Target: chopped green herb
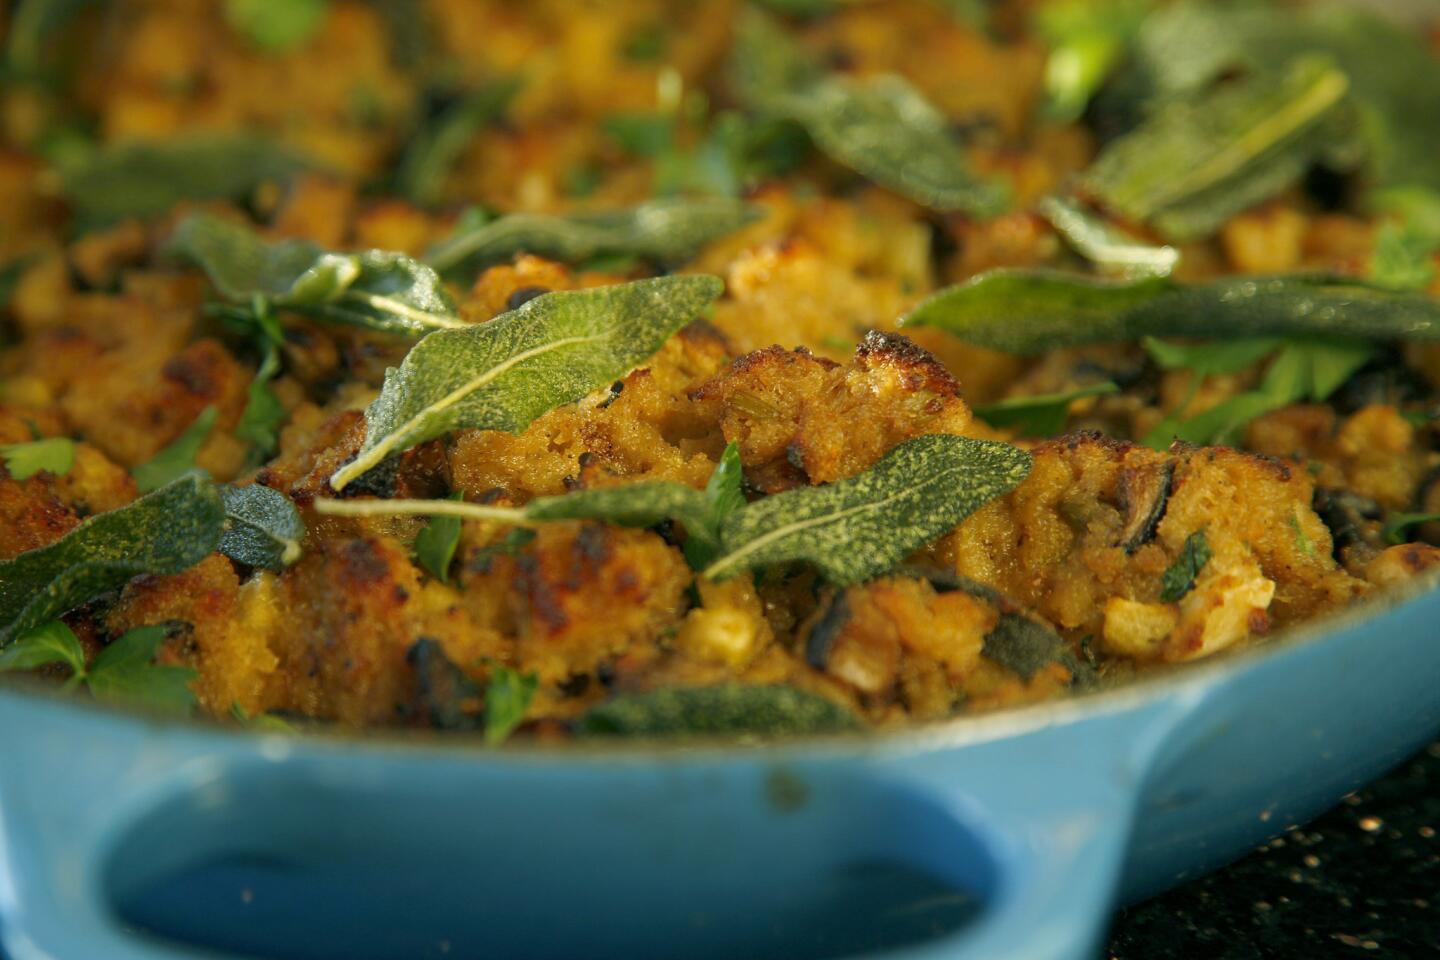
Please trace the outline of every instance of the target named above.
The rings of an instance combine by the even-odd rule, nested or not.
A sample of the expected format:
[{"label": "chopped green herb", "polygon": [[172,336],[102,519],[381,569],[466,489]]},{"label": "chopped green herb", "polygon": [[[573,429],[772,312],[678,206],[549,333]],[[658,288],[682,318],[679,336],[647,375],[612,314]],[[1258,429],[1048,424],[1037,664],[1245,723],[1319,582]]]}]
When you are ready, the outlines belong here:
[{"label": "chopped green herb", "polygon": [[1315,551],[1313,543],[1301,524],[1298,514],[1298,507],[1289,516],[1289,521],[1295,540],[1297,549],[1306,557],[1315,557]]},{"label": "chopped green herb", "polygon": [[1236,373],[1249,367],[1275,352],[1283,342],[1276,338],[1238,339],[1185,344],[1161,341],[1149,336],[1142,338],[1142,345],[1159,367],[1168,370],[1183,369],[1191,371],[1197,378]]},{"label": "chopped green herb", "polygon": [[278,351],[272,347],[266,351],[259,367],[248,388],[248,400],[234,431],[236,438],[251,444],[254,452],[252,460],[263,460],[272,455],[278,446],[280,429],[289,416],[289,412],[271,387],[271,382],[279,374],[280,364]]},{"label": "chopped green herb", "polygon": [[190,668],[157,665],[153,662],[160,646],[168,637],[168,628],[162,625],[133,628],[102,649],[95,658],[84,681],[97,700],[140,707],[154,711],[181,715],[190,713],[198,703],[190,685],[198,675]]},{"label": "chopped green herb", "polygon": [[18,670],[30,670],[53,664],[65,664],[72,670],[72,681],[78,683],[84,677],[86,670],[86,660],[84,651],[78,639],[70,628],[61,621],[53,620],[31,630],[0,651],[0,672]]},{"label": "chopped green herb", "polygon": [[1161,600],[1168,603],[1177,602],[1192,590],[1199,575],[1212,556],[1203,528],[1190,534],[1184,542],[1179,556],[1165,571],[1162,578]]},{"label": "chopped green herb", "polygon": [[74,464],[75,456],[75,443],[68,438],[56,437],[0,446],[0,457],[12,479],[23,482],[43,470],[57,476],[65,476]]},{"label": "chopped green herb", "polygon": [[301,45],[314,35],[324,20],[328,9],[328,0],[225,0],[224,9],[226,20],[230,27],[257,47],[271,53],[282,53]]},{"label": "chopped green herb", "polygon": [[521,86],[520,78],[510,77],[496,82],[463,97],[411,136],[396,171],[396,186],[399,191],[419,205],[429,207],[436,205],[442,198],[446,180],[467,147],[479,132],[501,118]]},{"label": "chopped green herb", "polygon": [[1121,62],[1153,3],[1148,0],[1059,0],[1041,5],[1035,14],[1034,25],[1038,33],[1049,42],[1051,49],[1045,66],[1044,83],[1047,97],[1046,112],[1053,120],[1072,121],[1079,118],[1095,94]]},{"label": "chopped green herb", "polygon": [[[459,517],[437,516],[431,518],[425,527],[417,535],[414,546],[416,558],[422,567],[442,582],[449,583],[449,569],[459,543],[463,522]],[[464,499],[463,491],[451,494],[450,500],[459,501]]]},{"label": "chopped green herb", "polygon": [[499,664],[491,663],[489,680],[485,694],[485,706],[484,729],[486,742],[493,745],[505,741],[522,722],[525,714],[537,691],[539,682],[536,674],[524,674]]},{"label": "chopped green herb", "polygon": [[1440,521],[1440,513],[1418,512],[1416,513],[1394,513],[1390,514],[1383,528],[1383,538],[1388,544],[1397,545],[1407,542],[1405,533],[1409,528],[1422,524]]},{"label": "chopped green herb", "polygon": [[232,718],[242,725],[261,732],[293,734],[298,732],[297,728],[284,718],[273,713],[263,713],[253,716],[238,702],[233,702],[230,711]]},{"label": "chopped green herb", "polygon": [[1398,290],[1424,291],[1432,284],[1436,276],[1436,254],[1440,252],[1440,237],[1431,235],[1423,228],[1408,224],[1386,223],[1378,231],[1373,255],[1369,264],[1369,276],[1377,285]]},{"label": "chopped green herb", "polygon": [[1047,437],[1063,430],[1072,402],[1083,398],[1119,392],[1119,388],[1113,382],[1103,382],[1061,393],[1017,397],[973,408],[973,414],[992,426],[1003,428],[1014,427],[1020,436]]},{"label": "chopped green herb", "polygon": [[215,426],[219,411],[213,406],[207,406],[182,434],[148,461],[133,468],[131,472],[140,493],[149,493],[167,485],[186,473],[196,469],[196,457]]}]

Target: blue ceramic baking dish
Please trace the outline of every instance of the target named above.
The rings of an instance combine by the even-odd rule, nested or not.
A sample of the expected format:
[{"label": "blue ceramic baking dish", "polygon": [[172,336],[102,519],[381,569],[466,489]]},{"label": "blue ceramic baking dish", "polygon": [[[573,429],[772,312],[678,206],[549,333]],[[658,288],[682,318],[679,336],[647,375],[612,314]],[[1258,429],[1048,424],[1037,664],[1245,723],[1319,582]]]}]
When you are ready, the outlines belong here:
[{"label": "blue ceramic baking dish", "polygon": [[777,744],[481,749],[461,740],[248,735],[191,723],[161,723],[22,688],[0,691],[0,929],[11,960],[148,960],[254,956],[333,960],[413,958],[867,957],[1055,960],[1092,957],[1113,908],[1216,866],[1315,814],[1405,757],[1440,731],[1440,594],[1430,582],[1237,655],[1095,695],[884,736],[815,739]]}]

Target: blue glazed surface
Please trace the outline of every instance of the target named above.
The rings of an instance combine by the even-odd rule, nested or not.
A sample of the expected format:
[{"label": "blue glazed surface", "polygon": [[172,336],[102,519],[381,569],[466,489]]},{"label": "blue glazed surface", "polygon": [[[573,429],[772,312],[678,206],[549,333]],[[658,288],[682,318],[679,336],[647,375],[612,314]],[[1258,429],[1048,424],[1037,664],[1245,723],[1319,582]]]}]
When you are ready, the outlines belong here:
[{"label": "blue glazed surface", "polygon": [[[1440,731],[1440,591],[1401,605],[1364,612],[1250,653],[1100,695],[887,737],[756,746],[477,751],[472,745],[426,740],[255,737],[194,725],[161,724],[32,693],[0,692],[0,876],[0,930],[13,960],[148,960],[257,954],[302,958],[476,957],[883,957],[1066,960],[1091,956],[1116,901],[1141,897],[1220,863],[1317,812],[1392,765]],[[133,928],[159,929],[189,945],[158,940]]]}]

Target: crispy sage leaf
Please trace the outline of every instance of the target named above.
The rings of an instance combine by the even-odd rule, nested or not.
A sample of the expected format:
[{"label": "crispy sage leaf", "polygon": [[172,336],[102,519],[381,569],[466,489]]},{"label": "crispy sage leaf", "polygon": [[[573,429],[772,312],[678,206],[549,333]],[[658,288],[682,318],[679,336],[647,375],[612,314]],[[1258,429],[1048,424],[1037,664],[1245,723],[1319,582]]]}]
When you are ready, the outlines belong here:
[{"label": "crispy sage leaf", "polygon": [[422,335],[436,330],[465,328],[434,269],[403,254],[377,250],[354,253],[330,253],[307,241],[291,239],[270,243],[245,226],[207,214],[195,214],[180,223],[170,241],[171,251],[203,268],[220,294],[231,302],[249,305],[257,298],[280,307],[334,322],[408,335]]},{"label": "crispy sage leaf", "polygon": [[14,444],[0,445],[0,457],[12,479],[23,481],[42,471],[47,471],[57,476],[62,476],[68,473],[75,461],[75,444],[69,438],[55,437]]},{"label": "crispy sage leaf", "polygon": [[189,568],[217,548],[224,524],[224,510],[214,485],[200,474],[189,474],[129,505],[87,519],[55,543],[0,562],[0,648],[27,631],[113,589],[117,589],[139,574],[173,574]]},{"label": "crispy sage leaf", "polygon": [[974,415],[995,427],[1014,427],[1021,436],[1048,437],[1063,430],[1071,403],[1076,400],[1099,395],[1115,393],[1120,389],[1113,383],[1107,381],[1061,393],[1016,397],[973,408]]},{"label": "crispy sage leaf", "polygon": [[388,370],[382,392],[366,412],[366,439],[357,457],[333,474],[330,485],[337,491],[390,455],[457,428],[521,431],[535,418],[616,379],[654,354],[673,333],[689,322],[723,291],[723,281],[710,276],[670,276],[587,290],[547,293],[484,324],[430,335],[411,348],[400,367]]},{"label": "crispy sage leaf", "polygon": [[148,493],[163,487],[189,471],[196,469],[196,458],[200,450],[214,428],[219,413],[213,405],[205,408],[182,434],[148,461],[133,468],[131,472],[140,493]]},{"label": "crispy sage leaf", "polygon": [[1163,572],[1160,599],[1165,602],[1176,602],[1183,598],[1195,585],[1195,580],[1208,562],[1212,554],[1203,529],[1190,534],[1184,542],[1179,557]]},{"label": "crispy sage leaf", "polygon": [[79,164],[62,171],[63,189],[81,225],[96,228],[128,218],[145,218],[162,214],[183,200],[241,199],[264,182],[287,179],[306,165],[304,161],[268,140],[246,135],[180,137],[159,142],[142,141],[104,149]]},{"label": "crispy sage leaf", "polygon": [[1381,289],[1350,278],[1323,276],[1244,276],[1186,285],[1159,278],[1114,282],[1043,270],[994,270],[932,295],[904,319],[905,326],[937,326],[971,343],[1016,353],[1037,353],[1060,347],[1105,342],[1127,342],[1146,336],[1236,337],[1321,336],[1426,340],[1440,339],[1440,301],[1423,296]]},{"label": "crispy sage leaf", "polygon": [[1015,612],[1005,612],[1000,615],[995,626],[983,639],[982,656],[1014,672],[1027,682],[1031,681],[1039,671],[1053,663],[1059,663],[1070,671],[1075,682],[1085,686],[1094,680],[1093,670],[1077,661],[1066,646],[1062,637],[1047,625]]},{"label": "crispy sage leaf", "polygon": [[1342,108],[1350,79],[1330,62],[1305,59],[1281,79],[1256,76],[1225,87],[1194,102],[1180,101],[1166,105],[1137,129],[1109,145],[1082,178],[1082,188],[1128,220],[1151,222],[1163,235],[1181,241],[1211,234],[1237,213],[1280,192],[1300,179],[1320,157],[1330,155],[1352,115]]},{"label": "crispy sage leaf", "polygon": [[1036,208],[1079,254],[1103,269],[1128,277],[1169,276],[1180,260],[1179,250],[1167,245],[1156,245],[1134,238],[1072,200],[1051,196],[1041,200]]},{"label": "crispy sage leaf", "polygon": [[1029,473],[1031,458],[1026,452],[1008,444],[947,435],[926,435],[899,444],[865,472],[830,485],[797,489],[760,499],[731,514],[721,526],[722,553],[703,573],[714,580],[745,570],[794,561],[809,561],[832,583],[850,585],[895,567],[911,552],[960,522],[977,508],[1016,487]]},{"label": "crispy sage leaf", "polygon": [[740,102],[761,113],[792,120],[804,127],[817,146],[831,158],[882,185],[936,210],[960,210],[975,216],[991,216],[1004,208],[1008,194],[999,184],[979,179],[950,133],[944,116],[900,76],[853,77],[825,72],[774,20],[752,7],[741,16],[733,73]]},{"label": "crispy sage leaf", "polygon": [[716,736],[745,734],[767,736],[794,735],[861,730],[864,725],[854,713],[816,694],[785,686],[759,686],[731,683],[704,687],[679,687],[612,699],[589,710],[576,721],[575,730],[579,736],[629,736],[659,738],[675,736],[711,735]]},{"label": "crispy sage leaf", "polygon": [[602,255],[632,255],[660,262],[685,261],[702,247],[761,218],[759,209],[728,198],[673,199],[654,200],[631,209],[568,215],[513,213],[460,232],[431,250],[425,259],[433,268],[444,273],[472,271],[524,251],[575,264]]},{"label": "crispy sage leaf", "polygon": [[157,651],[169,634],[166,625],[133,628],[101,650],[97,655],[86,676],[87,685],[96,700],[139,707],[152,711],[180,715],[189,713],[196,705],[196,698],[189,686],[199,674],[191,668],[158,665],[153,662]]},{"label": "crispy sage leaf", "polygon": [[284,494],[259,484],[241,486],[223,485],[219,489],[226,516],[226,525],[218,545],[218,551],[235,561],[251,566],[279,571],[292,564],[299,558],[306,528],[295,506]]}]

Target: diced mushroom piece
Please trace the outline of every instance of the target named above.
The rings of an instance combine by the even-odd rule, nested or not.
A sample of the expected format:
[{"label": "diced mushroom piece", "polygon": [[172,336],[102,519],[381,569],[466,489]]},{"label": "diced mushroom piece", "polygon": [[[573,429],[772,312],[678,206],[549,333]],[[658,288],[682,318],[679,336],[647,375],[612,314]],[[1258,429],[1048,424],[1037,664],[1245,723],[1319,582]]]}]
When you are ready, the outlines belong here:
[{"label": "diced mushroom piece", "polygon": [[1129,555],[1153,539],[1157,526],[1164,515],[1172,488],[1175,466],[1173,462],[1126,469],[1122,475],[1120,483],[1120,493],[1122,505],[1126,512],[1126,520],[1120,536],[1120,545]]},{"label": "diced mushroom piece", "polygon": [[1266,612],[1275,592],[1275,582],[1264,577],[1256,564],[1245,564],[1204,573],[1196,586],[1180,603],[1180,619],[1166,646],[1165,659],[1175,661],[1195,659],[1212,655],[1233,646],[1251,635],[1269,630],[1269,619]]},{"label": "diced mushroom piece", "polygon": [[1141,659],[1153,659],[1160,656],[1166,640],[1174,630],[1179,620],[1179,609],[1173,604],[1140,602],[1120,597],[1112,597],[1107,601],[1104,613],[1102,641],[1105,650],[1112,655]]}]

